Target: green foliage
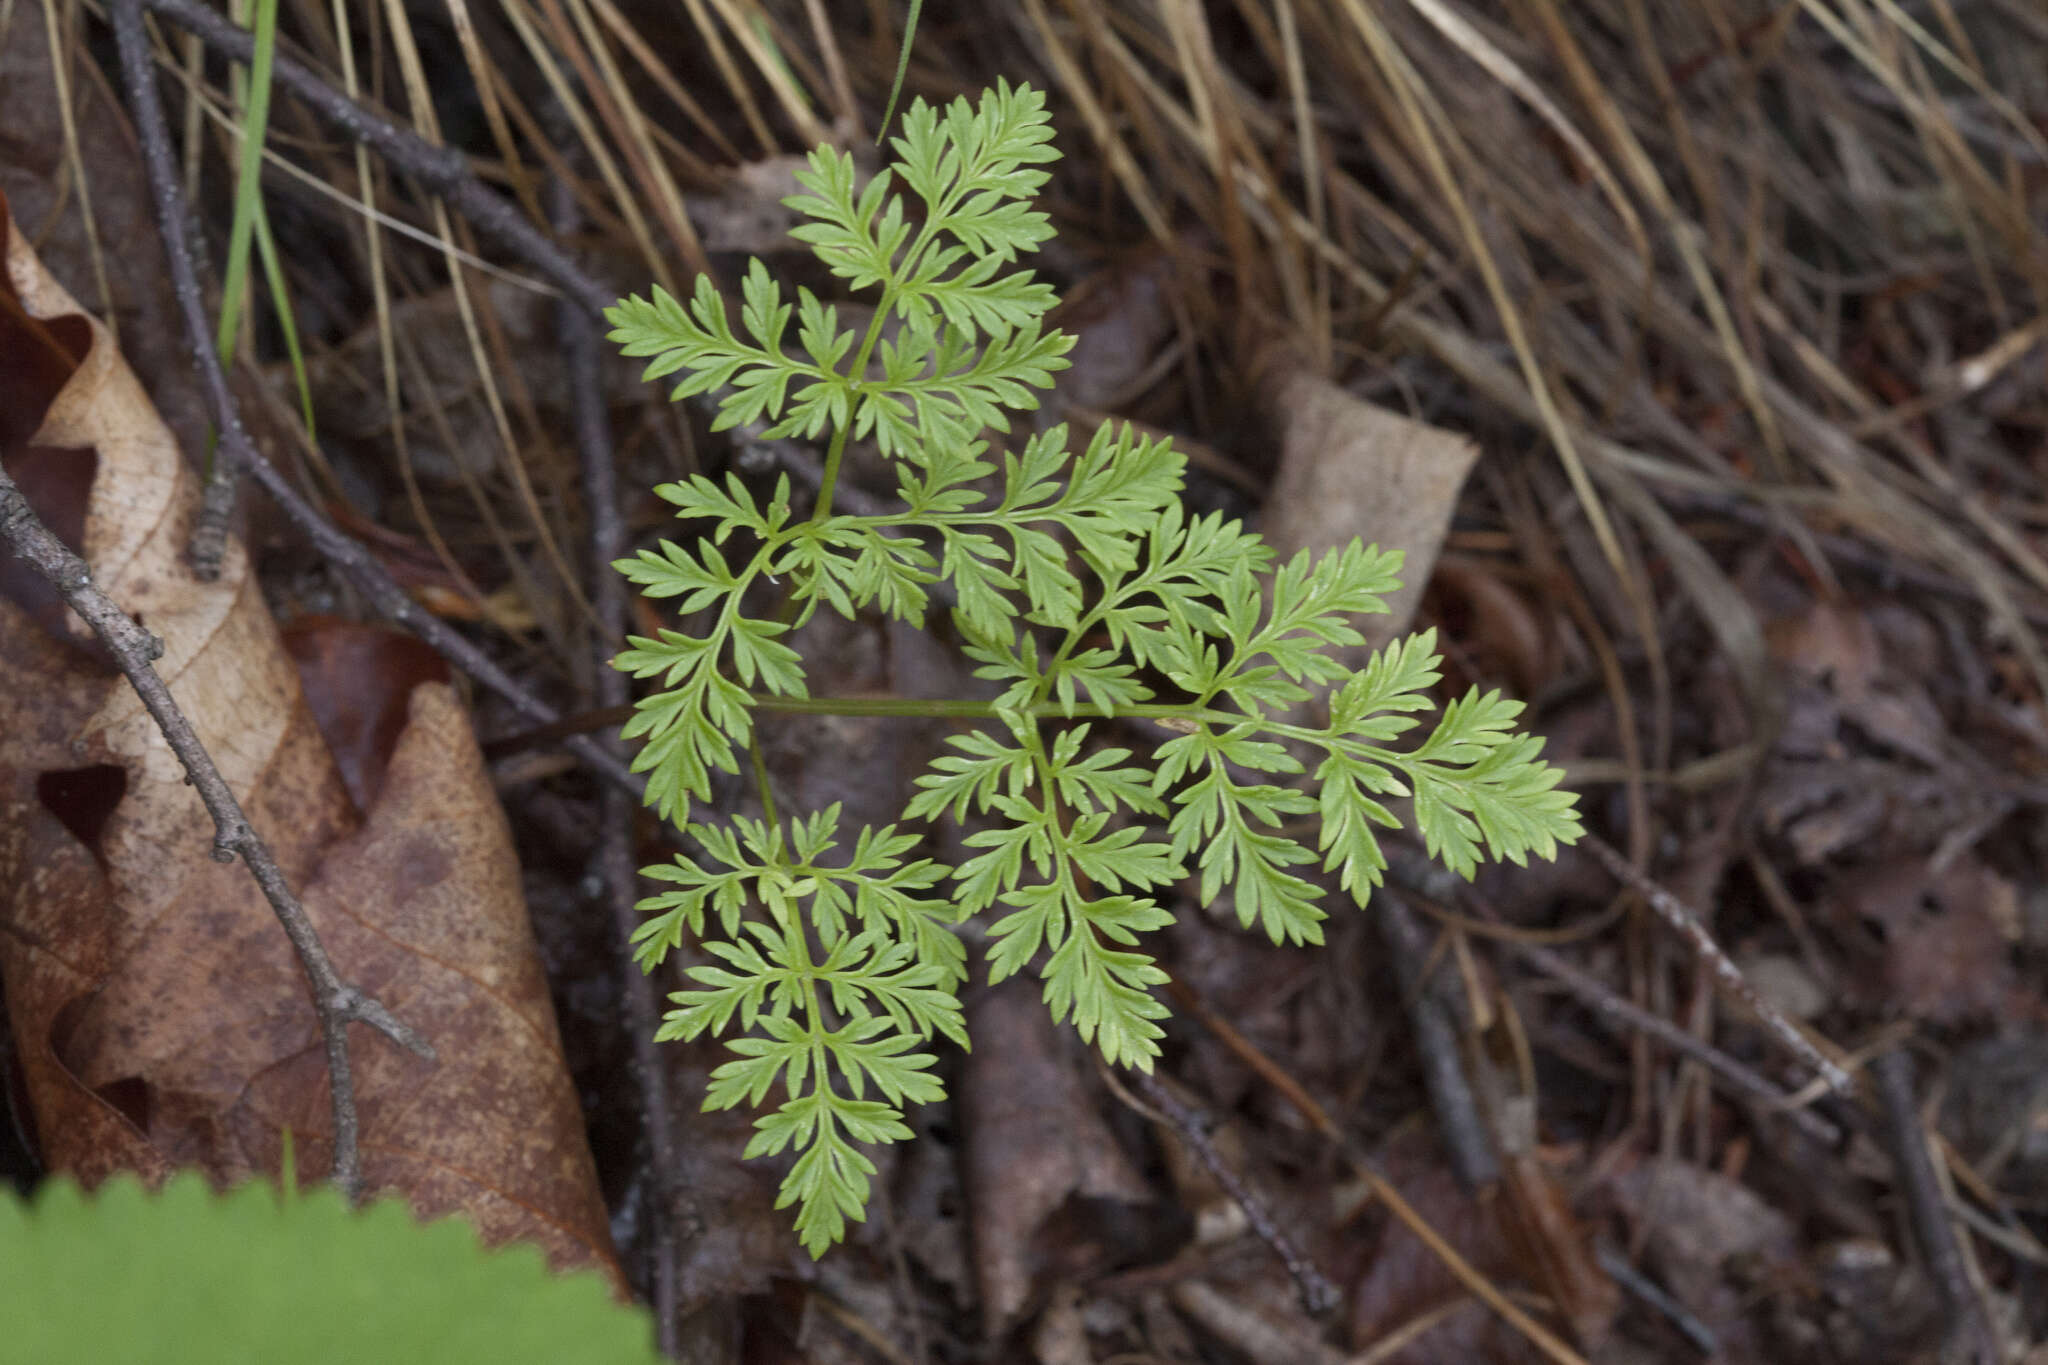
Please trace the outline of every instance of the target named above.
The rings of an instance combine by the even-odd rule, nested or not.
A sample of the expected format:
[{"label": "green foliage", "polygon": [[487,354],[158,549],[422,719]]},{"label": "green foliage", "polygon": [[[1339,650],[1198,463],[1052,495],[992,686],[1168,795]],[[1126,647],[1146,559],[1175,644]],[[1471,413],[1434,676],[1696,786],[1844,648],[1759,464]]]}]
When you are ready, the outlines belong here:
[{"label": "green foliage", "polygon": [[244,112],[227,261],[223,273],[216,351],[224,364],[232,362],[236,341],[243,327],[249,270],[249,248],[253,234],[300,399],[301,414],[309,439],[315,428],[311,390],[280,255],[273,238],[260,187],[276,44],[277,0],[254,0],[254,15],[248,14],[249,0],[236,0],[230,11],[234,22],[252,26],[253,50],[248,74],[235,67],[231,76],[235,102]]},{"label": "green foliage", "polygon": [[216,1197],[199,1175],[187,1172],[152,1195],[131,1177],[116,1178],[88,1197],[67,1179],[48,1182],[31,1203],[0,1193],[0,1359],[25,1362],[148,1361],[163,1365],[265,1365],[280,1362],[432,1361],[440,1365],[656,1365],[652,1325],[644,1312],[620,1306],[597,1274],[550,1275],[536,1249],[526,1244],[486,1254],[469,1226],[453,1218],[422,1227],[403,1203],[391,1199],[351,1212],[330,1187],[280,1200],[276,1187],[258,1182]]},{"label": "green foliage", "polygon": [[[660,487],[696,535],[618,562],[619,571],[692,624],[632,641],[615,666],[658,683],[627,726],[655,808],[682,826],[703,855],[646,871],[676,888],[646,900],[637,957],[650,970],[689,935],[715,963],[691,968],[661,1037],[741,1031],[706,1100],[711,1108],[774,1101],[749,1153],[798,1152],[781,1197],[815,1255],[861,1216],[873,1167],[859,1145],[907,1137],[901,1109],[940,1095],[928,1045],[938,1034],[966,1045],[953,990],[967,970],[953,925],[987,910],[992,980],[1036,966],[1048,1007],[1112,1061],[1148,1069],[1159,1050],[1163,974],[1142,939],[1173,919],[1160,898],[1186,879],[1279,942],[1320,943],[1326,875],[1362,902],[1386,866],[1374,831],[1399,825],[1386,799],[1408,797],[1430,852],[1469,877],[1481,855],[1520,862],[1579,835],[1574,803],[1533,738],[1511,730],[1521,703],[1476,690],[1451,703],[1420,745],[1400,745],[1440,679],[1431,633],[1394,643],[1350,676],[1337,651],[1363,642],[1354,618],[1385,609],[1402,557],[1358,544],[1285,562],[1238,523],[1182,510],[1183,457],[1168,444],[1104,426],[1077,456],[1058,426],[1002,451],[988,440],[1051,384],[1072,339],[1042,326],[1054,294],[1014,261],[1052,235],[1029,201],[1055,154],[1041,96],[1002,86],[941,111],[915,101],[894,144],[898,165],[860,187],[851,156],[820,147],[789,203],[811,220],[795,232],[847,286],[880,294],[864,336],[804,288],[792,302],[758,259],[744,280],[738,332],[719,293],[701,277],[688,308],[660,290],[611,309],[612,336],[656,378],[682,372],[676,395],[718,394],[718,427],[761,423],[769,436],[830,437],[823,487],[809,515],[798,515],[785,479],[763,498],[733,475]],[[975,822],[959,867],[911,859],[919,838],[894,826],[860,831],[850,854],[832,859],[838,809],[791,822],[765,822],[699,823],[714,769],[736,773],[759,709],[855,710],[808,694],[804,661],[783,638],[819,607],[924,622],[943,583],[963,649],[1000,694],[989,703],[901,703],[900,713],[979,717],[919,779],[904,820]],[[902,510],[860,517],[833,513],[832,492],[847,440],[870,437],[893,462]],[[1103,721],[1158,721],[1171,735],[1142,752]]]}]

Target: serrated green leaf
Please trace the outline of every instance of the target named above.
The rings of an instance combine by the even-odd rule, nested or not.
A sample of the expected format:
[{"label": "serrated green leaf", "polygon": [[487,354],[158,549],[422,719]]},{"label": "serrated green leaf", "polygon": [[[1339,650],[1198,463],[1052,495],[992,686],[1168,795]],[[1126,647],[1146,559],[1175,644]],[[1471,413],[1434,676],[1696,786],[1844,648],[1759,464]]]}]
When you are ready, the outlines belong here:
[{"label": "serrated green leaf", "polygon": [[6,1323],[0,1355],[23,1362],[146,1361],[167,1365],[245,1365],[281,1361],[432,1361],[455,1365],[655,1365],[654,1334],[646,1312],[618,1304],[609,1282],[596,1273],[550,1274],[537,1248],[524,1244],[486,1253],[474,1229],[457,1217],[421,1225],[402,1199],[385,1199],[351,1210],[331,1187],[296,1192],[281,1201],[276,1188],[259,1180],[217,1196],[202,1176],[188,1170],[150,1194],[132,1176],[116,1176],[87,1197],[67,1176],[48,1180],[29,1203],[0,1192],[0,1323]]}]

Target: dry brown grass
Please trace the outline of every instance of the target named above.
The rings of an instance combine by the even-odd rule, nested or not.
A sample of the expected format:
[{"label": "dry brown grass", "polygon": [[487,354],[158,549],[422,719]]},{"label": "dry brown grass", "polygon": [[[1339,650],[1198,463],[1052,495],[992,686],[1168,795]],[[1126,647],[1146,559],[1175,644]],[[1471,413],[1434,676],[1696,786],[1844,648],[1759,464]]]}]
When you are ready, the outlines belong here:
[{"label": "dry brown grass", "polygon": [[[2030,622],[2048,602],[2048,566],[2014,503],[2017,475],[1971,402],[2016,367],[2039,365],[2048,143],[2039,124],[2048,33],[2022,0],[1903,7],[1891,0],[1709,0],[1698,5],[1254,0],[1207,6],[1023,0],[932,8],[910,63],[910,91],[944,99],[1002,75],[1049,86],[1068,129],[1059,207],[1072,235],[1100,253],[1148,243],[1184,263],[1189,422],[1226,426],[1204,401],[1240,402],[1253,348],[1277,334],[1344,381],[1485,432],[1531,432],[1549,458],[1523,470],[1558,531],[1592,537],[1605,630],[1645,652],[1653,682],[1650,766],[1662,764],[1669,702],[1643,564],[1664,561],[1763,699],[1758,631],[1712,561],[1688,548],[1668,509],[1736,500],[1765,508],[1825,581],[1832,570],[1815,532],[1842,532],[1967,583],[2047,692],[2048,666]],[[538,215],[546,175],[571,183],[592,247],[669,286],[708,266],[687,202],[728,182],[741,159],[864,135],[892,71],[898,36],[888,5],[686,0],[677,10],[596,0],[364,5],[339,29],[332,8],[300,0],[285,25],[315,63],[439,135],[429,81],[470,118],[480,166]],[[284,111],[275,149],[360,205],[345,272],[388,334],[391,299],[451,290],[473,350],[477,394],[500,452],[465,515],[488,530],[552,636],[578,613],[562,550],[568,461],[523,389],[457,225]],[[388,344],[381,383],[392,411],[432,421],[402,347]],[[371,216],[409,221],[445,246],[434,261]]]}]

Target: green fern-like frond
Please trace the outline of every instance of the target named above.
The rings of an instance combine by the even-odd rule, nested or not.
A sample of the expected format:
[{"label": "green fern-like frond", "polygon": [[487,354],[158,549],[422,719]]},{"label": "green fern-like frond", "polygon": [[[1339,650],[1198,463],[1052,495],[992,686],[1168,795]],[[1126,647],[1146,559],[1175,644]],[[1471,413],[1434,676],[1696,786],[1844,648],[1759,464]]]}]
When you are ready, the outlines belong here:
[{"label": "green fern-like frond", "polygon": [[[912,104],[893,143],[898,163],[863,184],[850,154],[820,147],[801,173],[796,232],[847,290],[872,296],[864,333],[804,288],[791,298],[756,260],[734,305],[700,277],[686,306],[660,290],[612,309],[613,339],[683,396],[715,403],[715,425],[829,441],[817,501],[800,511],[785,478],[763,496],[740,477],[695,477],[657,489],[690,532],[618,562],[619,572],[675,615],[674,625],[631,640],[614,665],[651,684],[627,727],[653,805],[688,834],[694,854],[654,868],[633,953],[646,969],[683,950],[692,956],[660,1038],[725,1037],[733,1057],[714,1072],[705,1104],[761,1109],[749,1154],[790,1160],[781,1195],[807,1248],[818,1254],[863,1215],[874,1166],[866,1148],[909,1136],[903,1109],[941,1096],[932,1045],[967,1040],[955,992],[968,973],[959,922],[986,914],[990,979],[1034,971],[1049,1009],[1114,1063],[1150,1068],[1163,1038],[1162,971],[1144,945],[1173,915],[1162,899],[1187,885],[1280,943],[1320,943],[1330,887],[1362,903],[1387,866],[1378,838],[1406,798],[1429,852],[1468,876],[1482,857],[1549,856],[1581,826],[1537,740],[1513,730],[1520,704],[1474,690],[1416,743],[1440,676],[1433,633],[1391,643],[1355,673],[1342,661],[1398,583],[1400,554],[1354,544],[1285,561],[1237,521],[1182,509],[1183,458],[1169,443],[1104,424],[1077,454],[1063,425],[997,445],[1065,366],[1072,339],[1044,324],[1054,293],[1017,262],[1052,234],[1032,202],[1056,153],[1042,95],[1003,84],[974,103]],[[964,858],[950,868],[917,856],[922,834],[901,824],[861,828],[844,844],[838,808],[782,822],[702,819],[715,772],[738,773],[764,704],[861,710],[859,700],[812,699],[796,632],[814,611],[877,612],[921,626],[939,602],[991,699],[930,704],[973,720],[916,781],[902,820],[964,824]],[[834,514],[833,491],[852,439],[893,461],[901,509]],[[1102,720],[1156,721],[1166,734],[1146,746]]]},{"label": "green fern-like frond", "polygon": [[[927,861],[904,862],[915,837],[865,830],[850,858],[837,866],[818,861],[833,850],[837,806],[786,830],[741,818],[731,830],[694,829],[705,856],[647,870],[684,888],[649,899],[640,908],[661,912],[638,931],[639,959],[648,966],[679,945],[687,928],[712,961],[686,970],[690,986],[676,993],[656,1039],[686,1040],[738,1030],[728,1045],[736,1057],[714,1071],[705,1107],[759,1106],[773,1093],[786,1098],[760,1120],[748,1155],[775,1153],[794,1143],[800,1154],[784,1183],[779,1206],[799,1203],[798,1232],[814,1255],[843,1236],[846,1220],[863,1216],[873,1165],[857,1145],[908,1137],[901,1109],[942,1096],[928,1043],[939,1036],[965,1047],[967,1038],[954,989],[965,972],[958,941],[927,893],[942,873]],[[704,937],[706,912],[720,916],[724,937]],[[762,918],[741,918],[748,905],[766,910]]]}]

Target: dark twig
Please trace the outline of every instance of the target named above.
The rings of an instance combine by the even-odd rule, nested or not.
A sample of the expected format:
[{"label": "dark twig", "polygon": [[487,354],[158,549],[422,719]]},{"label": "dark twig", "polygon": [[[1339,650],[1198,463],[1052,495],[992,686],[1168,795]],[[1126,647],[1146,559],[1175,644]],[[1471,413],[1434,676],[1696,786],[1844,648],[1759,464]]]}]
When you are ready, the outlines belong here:
[{"label": "dark twig", "polygon": [[[440,654],[539,725],[559,720],[556,710],[539,700],[462,635],[417,605],[358,543],[339,531],[300,495],[287,478],[256,450],[240,420],[239,411],[211,344],[178,177],[178,162],[165,125],[142,20],[143,0],[114,0],[110,6],[128,101],[135,117],[181,316],[220,439],[221,454],[233,467],[248,472],[315,548],[348,578],[380,614],[414,632]],[[644,785],[617,756],[586,734],[566,739],[567,748],[603,779],[637,796]],[[240,52],[247,57],[249,36],[200,6],[157,0],[153,4],[179,23],[242,35]],[[299,79],[319,84],[305,69],[293,66]],[[328,90],[329,95],[354,109],[353,102]],[[288,64],[280,57],[277,72],[282,80]]]},{"label": "dark twig", "polygon": [[[625,792],[609,786],[601,794],[601,838],[596,862],[619,939],[625,1018],[639,1083],[656,1199],[654,1226],[655,1258],[653,1296],[659,1348],[671,1359],[678,1353],[678,1242],[676,1230],[682,1202],[679,1154],[665,1069],[653,1043],[658,1024],[655,994],[649,977],[634,964],[632,936],[641,922],[635,910],[637,886],[632,834],[637,803]],[[629,690],[625,677],[609,664],[626,630],[628,610],[623,579],[611,566],[627,549],[627,532],[618,508],[614,448],[600,372],[600,339],[590,316],[566,300],[558,313],[588,520],[593,602],[605,635],[597,641],[596,697],[601,706],[625,703]],[[574,202],[558,180],[550,213],[559,232],[574,229]],[[605,742],[616,756],[622,746],[616,739]]]},{"label": "dark twig", "polygon": [[1495,1185],[1502,1175],[1499,1160],[1466,1073],[1454,1020],[1434,987],[1435,972],[1427,967],[1429,948],[1411,910],[1397,895],[1382,886],[1372,894],[1370,906],[1382,936],[1391,951],[1421,1063],[1424,1084],[1454,1171],[1468,1192]]},{"label": "dark twig", "polygon": [[1909,1220],[1949,1320],[1951,1337],[1964,1337],[1980,1365],[1994,1365],[2000,1358],[1996,1330],[1971,1282],[1935,1167],[1916,1101],[1911,1057],[1902,1047],[1884,1052],[1870,1064],[1900,1193],[1907,1206]]},{"label": "dark twig", "polygon": [[1812,1069],[1829,1088],[1845,1094],[1853,1084],[1848,1071],[1821,1051],[1791,1019],[1762,996],[1713,938],[1698,916],[1667,889],[1641,872],[1620,853],[1597,836],[1587,832],[1577,845],[1591,853],[1613,876],[1639,893],[1656,916],[1687,942],[1723,992],[1746,1009],[1786,1049]]},{"label": "dark twig", "polygon": [[1319,1317],[1335,1308],[1342,1298],[1338,1289],[1279,1226],[1262,1198],[1249,1188],[1211,1142],[1201,1116],[1180,1103],[1152,1074],[1133,1070],[1128,1078],[1141,1094],[1144,1104],[1167,1122],[1223,1190],[1242,1208],[1252,1231],[1270,1246],[1294,1280],[1306,1311]]},{"label": "dark twig", "polygon": [[1669,1049],[1702,1064],[1713,1076],[1762,1103],[1767,1109],[1783,1113],[1787,1119],[1817,1141],[1831,1148],[1840,1144],[1841,1132],[1833,1123],[1799,1104],[1796,1098],[1736,1058],[1665,1019],[1631,1003],[1594,976],[1555,953],[1534,944],[1508,939],[1504,946],[1564,988],[1569,994],[1612,1024],[1644,1034]]},{"label": "dark twig", "polygon": [[[184,245],[186,229],[185,207],[175,178],[151,177],[155,206],[171,256],[174,291],[219,436],[188,556],[195,575],[205,582],[218,578],[237,482],[255,452],[227,386],[226,376],[211,344],[197,272]],[[170,147],[150,60],[148,39],[139,0],[113,0],[109,10],[130,105],[146,147],[155,139]]]},{"label": "dark twig", "polygon": [[352,1203],[362,1191],[357,1117],[345,1026],[353,1019],[368,1024],[430,1062],[436,1056],[430,1045],[380,1004],[340,978],[304,909],[152,663],[163,654],[163,642],[137,624],[92,583],[89,566],[48,531],[9,476],[0,467],[0,539],[48,580],[107,647],[180,761],[216,826],[213,856],[224,863],[240,857],[266,897],[292,944],[307,978],[325,1044],[334,1130],[333,1182]]},{"label": "dark twig", "polygon": [[1633,1265],[1626,1256],[1603,1238],[1595,1239],[1594,1252],[1598,1264],[1623,1289],[1663,1316],[1705,1357],[1712,1358],[1718,1354],[1718,1336],[1679,1300]]}]

